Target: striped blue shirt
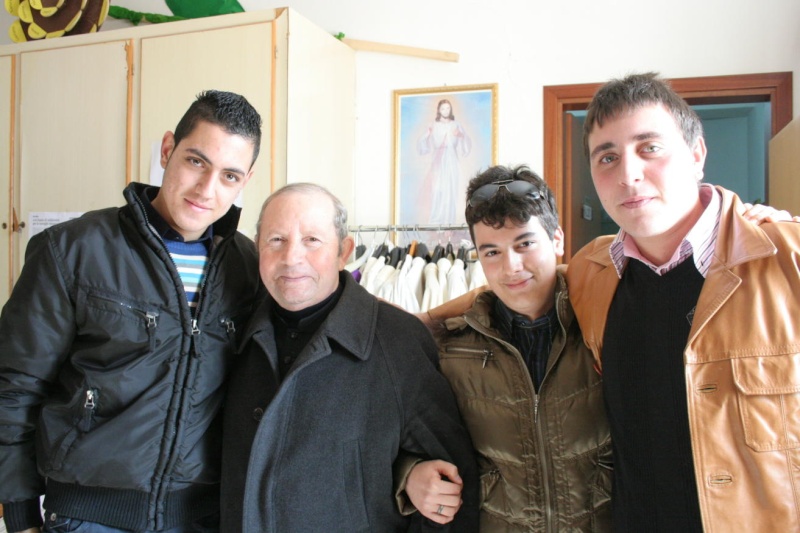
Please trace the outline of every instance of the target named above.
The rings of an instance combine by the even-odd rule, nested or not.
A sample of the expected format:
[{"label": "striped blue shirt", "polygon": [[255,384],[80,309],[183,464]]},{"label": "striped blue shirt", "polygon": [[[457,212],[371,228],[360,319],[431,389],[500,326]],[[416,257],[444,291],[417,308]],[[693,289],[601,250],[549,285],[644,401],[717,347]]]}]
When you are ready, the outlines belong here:
[{"label": "striped blue shirt", "polygon": [[200,290],[206,272],[208,260],[208,251],[205,242],[182,242],[171,240],[165,240],[166,245],[175,264],[183,284],[189,306],[194,310],[198,304]]}]

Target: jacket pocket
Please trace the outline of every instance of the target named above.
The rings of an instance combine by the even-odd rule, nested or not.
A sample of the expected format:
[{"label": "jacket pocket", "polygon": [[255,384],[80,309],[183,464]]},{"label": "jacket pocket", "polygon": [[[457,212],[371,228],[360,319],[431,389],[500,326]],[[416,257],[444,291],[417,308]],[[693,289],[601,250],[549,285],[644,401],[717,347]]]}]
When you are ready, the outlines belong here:
[{"label": "jacket pocket", "polygon": [[486,502],[492,499],[491,496],[492,491],[499,481],[501,475],[499,469],[493,468],[480,475],[481,492],[480,493],[481,501]]},{"label": "jacket pocket", "polygon": [[65,458],[75,442],[81,434],[88,433],[93,428],[95,421],[95,416],[98,405],[99,397],[98,389],[86,388],[80,397],[80,401],[76,403],[75,423],[69,430],[61,441],[50,464],[50,471],[57,471],[61,469]]},{"label": "jacket pocket", "polygon": [[342,443],[343,478],[345,494],[353,531],[369,531],[369,522],[366,509],[365,492],[360,444],[359,440],[352,440]]},{"label": "jacket pocket", "polygon": [[593,476],[590,505],[589,509],[595,510],[609,503],[611,499],[612,484],[613,478],[613,465],[611,461],[612,448],[610,440],[597,449],[597,462],[595,466],[595,471]]},{"label": "jacket pocket", "polygon": [[158,343],[157,336],[160,313],[156,306],[136,301],[117,295],[91,291],[79,293],[76,318],[78,324],[79,346],[84,341],[95,349],[83,352],[99,360],[93,362],[103,364],[105,368],[112,368],[124,365],[131,360],[155,351]]},{"label": "jacket pocket", "polygon": [[734,383],[737,389],[738,403],[747,445],[757,451],[771,451],[792,449],[800,447],[800,354],[786,354],[769,356],[744,358],[731,360]]},{"label": "jacket pocket", "polygon": [[493,349],[490,345],[482,346],[449,344],[442,347],[440,355],[440,359],[453,359],[472,360],[479,363],[484,368],[489,364],[494,361],[495,357]]}]

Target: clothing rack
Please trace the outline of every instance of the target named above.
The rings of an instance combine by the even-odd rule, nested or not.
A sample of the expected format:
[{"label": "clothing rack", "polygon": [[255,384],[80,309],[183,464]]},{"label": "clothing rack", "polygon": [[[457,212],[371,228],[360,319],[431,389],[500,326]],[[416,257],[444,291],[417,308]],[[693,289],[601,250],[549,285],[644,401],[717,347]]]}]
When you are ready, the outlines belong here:
[{"label": "clothing rack", "polygon": [[366,226],[362,225],[356,226],[349,226],[348,231],[352,233],[361,232],[382,232],[405,231],[460,231],[469,229],[467,224],[453,225],[434,225],[430,224],[424,225],[413,224],[411,225],[376,225]]}]

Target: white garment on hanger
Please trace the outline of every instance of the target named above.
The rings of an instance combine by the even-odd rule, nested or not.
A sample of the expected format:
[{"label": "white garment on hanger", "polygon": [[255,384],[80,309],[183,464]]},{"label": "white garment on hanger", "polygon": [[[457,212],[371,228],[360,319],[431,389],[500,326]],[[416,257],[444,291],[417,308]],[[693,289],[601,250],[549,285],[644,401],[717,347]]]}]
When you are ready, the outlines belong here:
[{"label": "white garment on hanger", "polygon": [[345,270],[349,271],[351,273],[365,265],[371,257],[374,250],[372,246],[369,246],[362,255],[356,258],[345,266]]},{"label": "white garment on hanger", "polygon": [[468,282],[468,290],[470,290],[487,285],[488,283],[480,261],[474,261],[469,263],[468,264],[467,274]]},{"label": "white garment on hanger", "polygon": [[421,310],[422,301],[424,292],[423,272],[427,262],[423,257],[414,257],[407,275],[405,279],[405,283],[414,298],[417,302],[417,307]]},{"label": "white garment on hanger", "polygon": [[443,304],[441,287],[438,281],[438,265],[432,262],[425,265],[423,270],[424,290],[421,306],[421,311],[424,312]]},{"label": "white garment on hanger", "polygon": [[[390,265],[386,265],[385,269],[392,268],[390,273],[387,269],[388,276],[383,282],[378,285],[374,294],[377,297],[387,301],[388,302],[396,304],[395,286],[396,286],[395,280],[400,274],[400,269],[396,269]],[[382,268],[381,274],[384,273]]]},{"label": "white garment on hanger", "polygon": [[445,299],[447,301],[459,297],[467,292],[466,272],[463,260],[456,258],[447,274],[447,289]]},{"label": "white garment on hanger", "polygon": [[412,314],[420,312],[420,305],[415,293],[409,283],[409,274],[414,263],[414,257],[408,254],[403,262],[402,266],[398,270],[398,274],[394,279],[394,298],[393,302]]},{"label": "white garment on hanger", "polygon": [[395,273],[397,269],[390,264],[385,264],[378,270],[372,279],[371,284],[365,287],[370,292],[374,295],[379,295],[382,286],[387,283]]},{"label": "white garment on hanger", "polygon": [[382,255],[376,258],[372,256],[367,262],[363,271],[360,284],[372,294],[374,294],[374,279],[385,264],[386,257]]},{"label": "white garment on hanger", "polygon": [[437,261],[438,275],[437,277],[441,294],[441,301],[442,303],[448,300],[447,296],[448,292],[447,285],[447,275],[451,268],[452,264],[448,258],[444,257]]}]

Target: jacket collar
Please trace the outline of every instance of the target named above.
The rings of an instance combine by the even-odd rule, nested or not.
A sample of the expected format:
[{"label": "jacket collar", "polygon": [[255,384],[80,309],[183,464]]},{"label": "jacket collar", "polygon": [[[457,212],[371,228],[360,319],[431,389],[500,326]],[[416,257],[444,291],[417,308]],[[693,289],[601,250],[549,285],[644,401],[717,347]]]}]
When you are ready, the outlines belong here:
[{"label": "jacket collar", "polygon": [[735,194],[721,187],[716,187],[722,198],[721,218],[717,243],[715,253],[715,260],[710,267],[709,274],[718,273],[722,268],[726,270],[743,263],[777,254],[777,249],[764,231],[738,214],[742,207],[742,202]]},{"label": "jacket collar", "polygon": [[[123,194],[127,202],[131,208],[132,213],[138,223],[144,226],[149,225],[142,199],[144,197],[146,189],[153,186],[144,183],[136,182],[132,182],[124,189]],[[215,243],[222,239],[227,238],[235,234],[238,226],[241,210],[238,206],[232,205],[228,212],[213,224],[213,234]]]},{"label": "jacket collar", "polygon": [[[338,302],[330,312],[299,357],[297,365],[332,354],[332,343],[357,358],[363,360],[368,359],[375,339],[378,311],[378,300],[360,286],[347,271],[340,271],[338,280],[344,284],[344,290]],[[245,331],[243,348],[251,338],[260,344],[271,357],[275,355],[274,330],[270,319],[275,301],[268,294],[258,308]]]},{"label": "jacket collar", "polygon": [[[488,330],[492,329],[491,322],[491,313],[497,297],[493,291],[488,290],[478,294],[472,307],[463,315],[445,320],[445,327],[449,330],[462,329],[472,322]],[[571,306],[565,304],[568,298],[567,287],[565,278],[566,266],[560,265],[557,269],[557,274],[554,303],[559,320],[566,330],[574,317]]]}]

